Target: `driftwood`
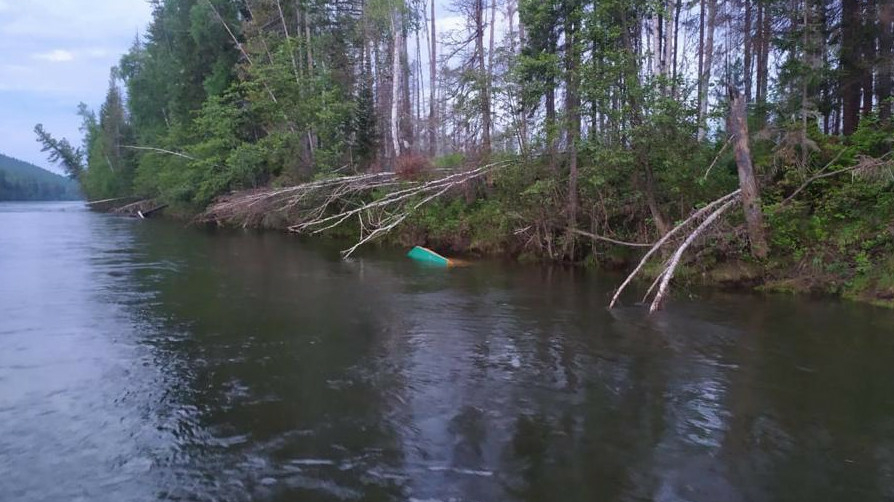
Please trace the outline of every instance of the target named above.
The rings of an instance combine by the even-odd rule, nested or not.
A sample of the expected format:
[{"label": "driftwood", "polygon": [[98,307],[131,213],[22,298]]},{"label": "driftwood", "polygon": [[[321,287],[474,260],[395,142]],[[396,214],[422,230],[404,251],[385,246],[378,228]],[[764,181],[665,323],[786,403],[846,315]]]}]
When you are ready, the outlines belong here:
[{"label": "driftwood", "polygon": [[91,206],[105,204],[126,200],[133,200],[133,197],[120,197],[116,198],[111,198],[99,200],[87,201],[84,205]]},{"label": "driftwood", "polygon": [[143,218],[147,217],[147,213],[151,214],[167,206],[166,205],[160,206],[152,199],[144,199],[111,209],[111,213],[121,214],[136,217]]},{"label": "driftwood", "polygon": [[155,207],[151,209],[144,211],[138,210],[136,215],[142,219],[148,218],[153,214],[164,209],[164,208],[168,207],[168,204],[163,204]]}]

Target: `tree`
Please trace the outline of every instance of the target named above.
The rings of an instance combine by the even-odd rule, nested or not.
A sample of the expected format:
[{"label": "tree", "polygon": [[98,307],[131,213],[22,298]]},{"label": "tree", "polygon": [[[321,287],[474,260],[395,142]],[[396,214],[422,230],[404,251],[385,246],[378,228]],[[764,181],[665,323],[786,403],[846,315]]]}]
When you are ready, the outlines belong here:
[{"label": "tree", "polygon": [[733,143],[744,212],[749,239],[753,256],[762,259],[767,257],[768,248],[761,205],[760,194],[754,172],[750,148],[745,99],[738,90],[730,87],[730,110],[728,122],[728,127]]},{"label": "tree", "polygon": [[69,178],[75,180],[79,180],[84,172],[85,168],[85,163],[84,152],[79,148],[72,146],[67,139],[63,138],[58,140],[45,130],[42,124],[37,124],[34,129],[37,139],[42,145],[41,152],[49,152],[48,159],[51,163],[58,164]]}]

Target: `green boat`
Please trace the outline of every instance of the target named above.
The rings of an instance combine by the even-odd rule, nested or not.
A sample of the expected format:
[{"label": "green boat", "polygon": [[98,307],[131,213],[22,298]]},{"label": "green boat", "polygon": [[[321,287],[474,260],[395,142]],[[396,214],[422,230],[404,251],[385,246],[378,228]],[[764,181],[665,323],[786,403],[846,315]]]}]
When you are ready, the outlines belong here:
[{"label": "green boat", "polygon": [[449,259],[427,248],[419,246],[416,246],[408,252],[407,256],[410,258],[426,264],[447,267],[452,266],[453,262]]}]

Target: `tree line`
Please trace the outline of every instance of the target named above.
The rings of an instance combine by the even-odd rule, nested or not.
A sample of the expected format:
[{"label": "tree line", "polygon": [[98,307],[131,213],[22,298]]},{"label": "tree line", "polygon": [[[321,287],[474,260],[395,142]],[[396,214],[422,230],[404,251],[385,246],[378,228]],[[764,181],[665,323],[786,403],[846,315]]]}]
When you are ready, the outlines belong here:
[{"label": "tree line", "polygon": [[36,201],[59,200],[75,200],[81,198],[77,184],[66,178],[40,168],[32,164],[4,155],[0,154],[0,201]]},{"label": "tree line", "polygon": [[448,6],[425,0],[153,0],[153,21],[111,72],[107,99],[96,113],[82,105],[83,147],[55,138],[38,126],[38,138],[92,199],[136,195],[199,210],[221,195],[236,190],[287,185],[335,173],[388,171],[484,162],[493,157],[513,157],[524,165],[502,183],[512,197],[486,190],[472,197],[505,201],[502,213],[522,214],[535,230],[542,249],[550,239],[565,241],[549,255],[578,256],[564,229],[574,228],[644,237],[664,234],[697,203],[727,192],[737,178],[726,119],[732,96],[741,95],[746,106],[755,165],[772,200],[785,198],[801,181],[826,168],[888,153],[891,139],[894,0],[455,0]]}]

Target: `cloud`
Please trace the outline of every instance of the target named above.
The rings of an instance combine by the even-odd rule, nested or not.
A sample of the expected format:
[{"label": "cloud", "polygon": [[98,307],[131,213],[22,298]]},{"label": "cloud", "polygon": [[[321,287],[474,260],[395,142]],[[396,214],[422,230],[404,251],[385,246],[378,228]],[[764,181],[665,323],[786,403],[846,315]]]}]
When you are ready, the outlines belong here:
[{"label": "cloud", "polygon": [[[106,58],[111,55],[115,55],[115,51],[109,49],[103,48],[91,48],[83,52],[88,58]],[[123,50],[119,52],[123,52]]]},{"label": "cloud", "polygon": [[0,152],[41,165],[46,165],[46,157],[35,140],[32,131],[34,124],[43,123],[55,136],[66,137],[75,144],[80,144],[80,118],[76,115],[77,103],[82,102],[95,109],[102,103],[108,84],[110,67],[119,63],[120,56],[130,48],[137,33],[143,31],[151,18],[152,4],[144,0],[0,0],[0,133]]},{"label": "cloud", "polygon": [[36,59],[43,60],[53,62],[66,62],[74,60],[75,56],[72,52],[65,50],[56,49],[49,52],[36,54],[32,55]]}]

